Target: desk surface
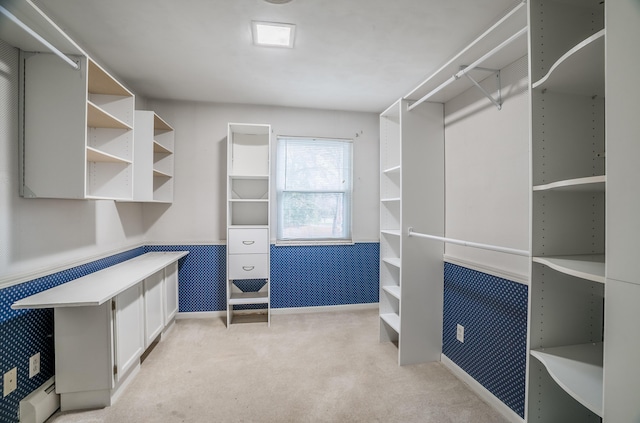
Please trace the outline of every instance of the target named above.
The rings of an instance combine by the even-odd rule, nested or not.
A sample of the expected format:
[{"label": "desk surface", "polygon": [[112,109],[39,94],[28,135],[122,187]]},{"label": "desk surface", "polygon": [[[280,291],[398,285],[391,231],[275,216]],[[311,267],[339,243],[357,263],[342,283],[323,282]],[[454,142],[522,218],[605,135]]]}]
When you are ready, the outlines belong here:
[{"label": "desk surface", "polygon": [[150,252],[60,285],[17,301],[11,307],[15,309],[26,309],[87,306],[99,306],[115,296],[188,254],[188,251],[180,251],[176,252]]}]

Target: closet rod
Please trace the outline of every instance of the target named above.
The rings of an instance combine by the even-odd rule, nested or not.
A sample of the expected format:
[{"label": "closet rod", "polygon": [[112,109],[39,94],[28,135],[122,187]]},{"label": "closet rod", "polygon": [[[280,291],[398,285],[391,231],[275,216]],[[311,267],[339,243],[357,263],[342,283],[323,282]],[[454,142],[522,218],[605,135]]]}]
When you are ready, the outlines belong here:
[{"label": "closet rod", "polygon": [[529,257],[531,253],[528,251],[505,247],[495,246],[494,245],[478,243],[443,237],[414,232],[412,227],[408,227],[408,236],[413,236],[435,240],[453,244],[476,248],[522,256]]},{"label": "closet rod", "polygon": [[475,61],[470,65],[465,67],[452,76],[443,83],[412,104],[407,108],[409,111],[416,107],[427,100],[450,84],[458,80],[468,72],[477,68],[486,60],[510,44],[521,36],[527,33],[527,27],[524,27],[497,46]]},{"label": "closet rod", "polygon": [[0,12],[26,32],[42,44],[47,48],[53,53],[70,65],[73,69],[79,70],[80,68],[79,64],[75,62],[28,26],[10,12],[4,7],[0,5]]}]

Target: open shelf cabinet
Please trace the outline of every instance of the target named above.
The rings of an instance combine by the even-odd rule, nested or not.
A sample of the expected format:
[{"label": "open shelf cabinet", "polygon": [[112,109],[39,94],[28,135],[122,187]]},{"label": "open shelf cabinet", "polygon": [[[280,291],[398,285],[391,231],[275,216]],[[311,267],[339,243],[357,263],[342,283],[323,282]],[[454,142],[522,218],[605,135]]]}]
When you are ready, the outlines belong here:
[{"label": "open shelf cabinet", "polygon": [[270,175],[271,133],[270,125],[256,124],[242,124],[230,123],[228,127],[227,148],[227,279],[226,287],[227,295],[227,326],[233,322],[233,306],[247,306],[255,308],[266,308],[268,325],[270,321],[270,193],[271,189]]},{"label": "open shelf cabinet", "polygon": [[174,149],[175,133],[170,125],[153,111],[135,110],[135,152],[134,169],[135,173],[134,196],[134,201],[171,203],[173,199]]},{"label": "open shelf cabinet", "polygon": [[530,15],[536,22],[530,29],[530,64],[532,127],[532,268],[530,294],[530,349],[527,421],[546,422],[600,422],[603,415],[603,357],[606,262],[605,242],[606,238],[605,100],[604,55],[605,34],[604,21],[604,6],[598,1],[561,1],[533,0],[529,2]]},{"label": "open shelf cabinet", "polygon": [[74,69],[53,54],[21,52],[23,115],[24,129],[22,134],[23,172],[22,195],[27,198],[113,199],[130,201],[133,197],[133,171],[134,149],[133,136],[134,114],[134,95],[90,58],[84,54],[71,56],[79,65],[79,70]]}]

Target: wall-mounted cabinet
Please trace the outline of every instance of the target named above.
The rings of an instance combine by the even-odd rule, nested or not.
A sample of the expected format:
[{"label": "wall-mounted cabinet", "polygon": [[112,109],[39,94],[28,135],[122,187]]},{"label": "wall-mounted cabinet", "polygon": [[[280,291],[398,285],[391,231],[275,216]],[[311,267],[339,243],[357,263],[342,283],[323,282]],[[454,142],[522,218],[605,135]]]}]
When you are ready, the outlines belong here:
[{"label": "wall-mounted cabinet", "polygon": [[270,153],[271,130],[270,125],[252,124],[238,124],[228,124],[227,198],[227,325],[232,322],[234,306],[248,306],[266,307],[268,324],[270,320]]},{"label": "wall-mounted cabinet", "polygon": [[603,414],[603,357],[605,293],[606,185],[605,153],[604,6],[598,1],[535,1],[528,2],[532,19],[530,52],[532,119],[532,268],[530,298],[530,345],[531,353],[529,381],[528,421],[551,422],[564,421],[599,422]]},{"label": "wall-mounted cabinet", "polygon": [[443,244],[425,242],[408,236],[408,228],[412,226],[426,232],[442,235],[444,219],[444,162],[443,105],[434,103],[425,103],[409,111],[407,101],[401,99],[380,115],[380,271],[380,342],[392,341],[398,345],[398,361],[400,365],[439,360],[442,342],[442,308]]},{"label": "wall-mounted cabinet", "polygon": [[173,128],[154,112],[135,110],[135,117],[134,184],[134,201],[171,203],[173,199],[174,146],[175,137]]},{"label": "wall-mounted cabinet", "polygon": [[127,200],[133,199],[133,155],[134,95],[87,56],[71,56],[79,65],[79,70],[74,69],[53,54],[22,52],[21,56],[23,101],[23,174],[22,195],[27,198],[112,199]]}]

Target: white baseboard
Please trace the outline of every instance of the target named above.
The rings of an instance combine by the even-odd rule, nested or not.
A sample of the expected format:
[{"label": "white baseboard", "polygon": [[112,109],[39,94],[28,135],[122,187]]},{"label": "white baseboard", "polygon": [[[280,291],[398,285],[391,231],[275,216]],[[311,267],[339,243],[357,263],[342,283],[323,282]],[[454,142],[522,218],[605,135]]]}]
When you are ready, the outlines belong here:
[{"label": "white baseboard", "polygon": [[525,420],[516,413],[489,391],[477,381],[456,364],[443,354],[441,354],[441,362],[459,379],[466,383],[477,395],[500,413],[511,423],[525,423]]},{"label": "white baseboard", "polygon": [[[378,309],[378,303],[367,303],[363,304],[354,304],[327,306],[305,307],[279,308],[271,308],[271,315],[299,314],[319,313],[328,312],[337,312],[354,311],[374,309]],[[221,311],[201,312],[179,312],[176,316],[176,320],[191,319],[206,319],[226,317],[226,310]],[[255,310],[234,310],[234,314],[241,314],[264,313],[264,309],[259,309]]]},{"label": "white baseboard", "polygon": [[361,310],[378,309],[379,305],[378,303],[366,303],[364,304],[352,304],[340,305],[326,306],[304,307],[280,308],[271,308],[271,314],[306,314],[313,313],[334,312],[357,311]]}]

